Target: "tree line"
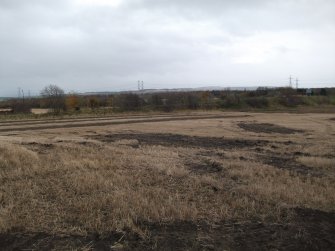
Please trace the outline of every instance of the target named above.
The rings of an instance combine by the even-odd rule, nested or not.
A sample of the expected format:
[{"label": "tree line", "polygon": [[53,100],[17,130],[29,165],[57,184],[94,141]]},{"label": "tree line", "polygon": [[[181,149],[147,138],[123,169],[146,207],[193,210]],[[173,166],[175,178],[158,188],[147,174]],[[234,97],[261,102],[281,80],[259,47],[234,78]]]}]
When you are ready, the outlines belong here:
[{"label": "tree line", "polygon": [[185,92],[137,93],[133,92],[101,95],[81,95],[74,93],[70,93],[66,94],[61,88],[55,85],[49,85],[41,90],[39,97],[22,99],[18,98],[0,102],[0,107],[11,107],[15,113],[29,113],[31,108],[45,108],[50,109],[53,113],[72,112],[80,112],[84,109],[94,111],[102,110],[115,112],[138,111],[159,111],[170,112],[176,110],[191,110],[202,109],[206,110],[227,108],[232,109],[241,109],[246,108],[263,109],[280,106],[287,107],[293,107],[301,105],[311,105],[311,101],[317,104],[330,104],[335,105],[335,88],[329,88],[313,89],[313,97],[306,97],[306,89],[278,88],[266,88],[262,87],[252,91],[245,90],[243,91],[224,90],[220,91],[199,91]]}]

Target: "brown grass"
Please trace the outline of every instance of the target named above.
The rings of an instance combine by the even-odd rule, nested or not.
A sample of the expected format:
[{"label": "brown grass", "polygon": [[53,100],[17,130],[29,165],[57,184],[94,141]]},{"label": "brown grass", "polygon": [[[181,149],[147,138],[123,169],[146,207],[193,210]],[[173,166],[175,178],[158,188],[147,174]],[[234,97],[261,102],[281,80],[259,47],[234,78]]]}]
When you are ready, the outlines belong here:
[{"label": "brown grass", "polygon": [[298,161],[305,165],[310,166],[316,168],[328,169],[333,170],[335,169],[335,162],[334,158],[317,157],[313,157],[306,156],[298,158]]},{"label": "brown grass", "polygon": [[[242,221],[255,220],[279,222],[289,221],[292,216],[290,209],[297,207],[317,209],[327,211],[335,211],[335,157],[305,156],[292,157],[292,161],[326,172],[319,176],[300,174],[292,170],[283,169],[264,163],[257,149],[251,148],[214,149],[154,146],[144,145],[136,140],[123,140],[107,143],[88,140],[89,134],[80,131],[77,139],[68,131],[63,131],[62,139],[49,131],[38,135],[22,134],[20,140],[4,136],[0,142],[0,233],[15,229],[25,232],[45,232],[53,234],[77,234],[84,235],[94,232],[101,234],[129,229],[145,236],[145,229],[139,228],[142,222],[172,222],[180,220],[195,222],[203,221],[211,223],[226,221]],[[269,145],[263,147],[261,153],[267,155],[285,155],[298,151],[303,153],[316,154],[312,149],[318,148],[317,153],[330,152],[334,145],[334,135],[328,134],[328,144],[320,144],[325,136],[322,131],[313,131],[314,123],[307,127],[301,128],[308,131],[317,140],[306,145],[304,134],[280,135],[253,134],[248,138],[255,139],[261,136],[269,141]],[[162,124],[155,130],[149,125],[138,125],[138,132],[158,131],[173,132],[183,126],[186,134],[199,134],[204,136],[203,127],[218,129],[217,124],[221,124],[220,120],[205,120],[206,124],[201,124],[198,132],[194,122],[181,122],[175,127],[171,126],[174,122]],[[247,138],[248,133],[237,127],[235,122],[232,118],[222,127],[221,134],[231,130],[230,134],[224,136]],[[294,128],[299,128],[301,118],[292,117],[285,126],[295,124]],[[201,166],[207,167],[212,165],[219,168],[212,171],[200,171]],[[137,126],[130,125],[126,128],[112,130],[133,130]],[[259,120],[264,122],[269,115],[259,115]],[[294,144],[284,144],[288,140],[294,141]],[[213,136],[213,131],[209,130],[207,136]],[[333,133],[334,127],[326,129]],[[102,129],[94,128],[96,133]]]}]

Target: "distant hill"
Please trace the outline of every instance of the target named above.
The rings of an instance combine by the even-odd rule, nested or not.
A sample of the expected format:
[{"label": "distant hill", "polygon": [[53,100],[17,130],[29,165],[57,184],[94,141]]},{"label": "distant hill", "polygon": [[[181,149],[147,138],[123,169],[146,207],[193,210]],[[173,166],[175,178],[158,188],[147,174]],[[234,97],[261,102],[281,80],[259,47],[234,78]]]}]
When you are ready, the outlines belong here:
[{"label": "distant hill", "polygon": [[0,97],[0,101],[4,101],[10,99],[10,97]]},{"label": "distant hill", "polygon": [[[247,87],[232,87],[212,86],[208,86],[206,87],[190,88],[186,88],[158,89],[154,89],[134,90],[125,91],[113,92],[87,92],[79,94],[81,95],[107,95],[125,93],[139,93],[144,94],[142,93],[148,94],[153,93],[157,93],[178,92],[184,92],[205,91],[220,91],[227,90],[244,91],[244,90],[248,91],[252,91],[257,89],[258,87],[257,86]],[[270,88],[272,87],[267,87]]]}]

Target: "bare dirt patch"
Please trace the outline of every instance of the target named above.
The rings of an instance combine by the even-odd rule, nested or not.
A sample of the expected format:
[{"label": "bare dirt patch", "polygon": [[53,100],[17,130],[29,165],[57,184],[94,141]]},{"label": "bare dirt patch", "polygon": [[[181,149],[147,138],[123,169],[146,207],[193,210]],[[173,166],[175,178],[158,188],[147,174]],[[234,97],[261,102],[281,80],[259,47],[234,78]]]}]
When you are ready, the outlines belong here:
[{"label": "bare dirt patch", "polygon": [[273,166],[277,168],[286,170],[297,173],[298,174],[305,175],[309,175],[317,177],[320,177],[324,175],[324,173],[302,164],[298,162],[293,158],[291,156],[287,157],[282,156],[278,155],[271,155],[270,154],[261,156],[263,163]]},{"label": "bare dirt patch", "polygon": [[175,134],[146,133],[132,133],[130,134],[112,134],[93,136],[94,139],[99,140],[105,142],[114,142],[122,140],[137,140],[140,145],[157,145],[179,147],[202,148],[223,148],[227,149],[238,148],[252,147],[263,146],[269,143],[265,140],[252,140],[234,139],[230,139],[214,137],[209,137],[191,136]]},{"label": "bare dirt patch", "polygon": [[241,122],[237,124],[241,128],[247,131],[259,133],[270,133],[289,134],[300,133],[304,131],[285,127],[269,123],[249,123]]}]

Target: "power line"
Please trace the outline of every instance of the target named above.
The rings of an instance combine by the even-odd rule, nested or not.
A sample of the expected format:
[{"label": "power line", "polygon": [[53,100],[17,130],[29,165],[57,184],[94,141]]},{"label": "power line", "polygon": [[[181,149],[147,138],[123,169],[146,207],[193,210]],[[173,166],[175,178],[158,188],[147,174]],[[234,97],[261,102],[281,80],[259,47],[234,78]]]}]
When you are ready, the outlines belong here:
[{"label": "power line", "polygon": [[138,91],[144,90],[144,82],[139,80],[138,81]]}]

